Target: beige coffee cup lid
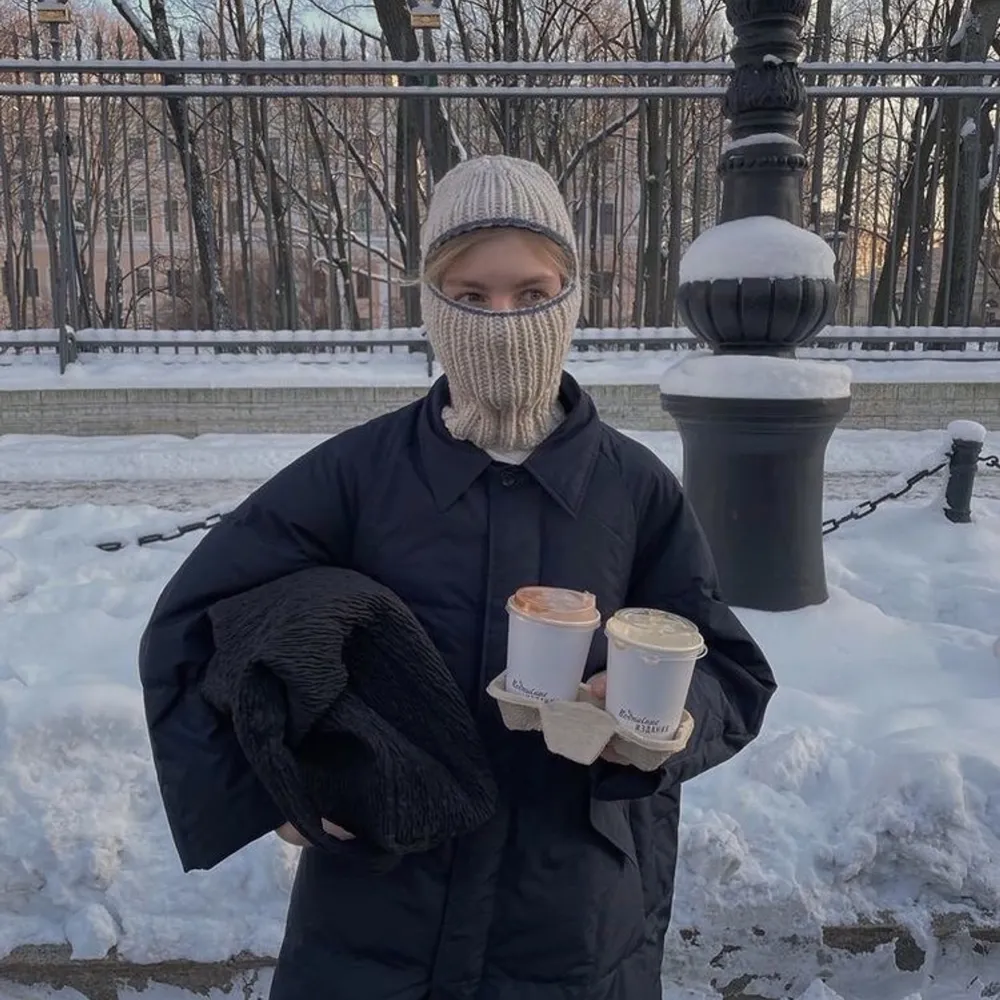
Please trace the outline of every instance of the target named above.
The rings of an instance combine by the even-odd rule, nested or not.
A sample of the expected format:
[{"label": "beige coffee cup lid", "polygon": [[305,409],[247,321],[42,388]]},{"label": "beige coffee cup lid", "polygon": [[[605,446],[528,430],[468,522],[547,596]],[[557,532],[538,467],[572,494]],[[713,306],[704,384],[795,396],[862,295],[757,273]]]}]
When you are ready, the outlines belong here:
[{"label": "beige coffee cup lid", "polygon": [[612,640],[638,648],[678,655],[702,655],[705,650],[704,640],[696,626],[688,620],[677,615],[655,609],[639,608],[627,608],[618,611],[607,623],[606,632]]},{"label": "beige coffee cup lid", "polygon": [[589,593],[560,588],[540,586],[528,586],[519,588],[509,601],[509,608],[523,617],[552,624],[585,625],[596,626],[600,619],[594,595]]}]

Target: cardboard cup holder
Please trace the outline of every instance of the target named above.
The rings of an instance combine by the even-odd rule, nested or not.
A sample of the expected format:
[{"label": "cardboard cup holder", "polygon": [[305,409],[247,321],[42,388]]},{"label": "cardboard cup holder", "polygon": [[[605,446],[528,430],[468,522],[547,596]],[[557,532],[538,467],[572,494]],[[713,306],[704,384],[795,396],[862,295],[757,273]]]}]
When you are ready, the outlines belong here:
[{"label": "cardboard cup holder", "polygon": [[580,684],[576,701],[542,703],[506,690],[506,673],[502,673],[489,684],[486,692],[498,703],[505,726],[511,731],[542,731],[548,751],[585,765],[590,765],[600,757],[614,763],[630,765],[644,771],[654,771],[687,746],[694,729],[694,720],[685,708],[676,734],[669,740],[658,740],[640,736],[622,726],[605,710],[603,701],[597,698],[586,685]]}]

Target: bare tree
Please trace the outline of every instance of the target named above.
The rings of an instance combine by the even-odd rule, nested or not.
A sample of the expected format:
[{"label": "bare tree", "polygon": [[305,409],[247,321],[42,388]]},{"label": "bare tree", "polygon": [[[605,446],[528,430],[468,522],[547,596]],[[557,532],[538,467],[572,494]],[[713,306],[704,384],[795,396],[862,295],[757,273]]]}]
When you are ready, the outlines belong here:
[{"label": "bare tree", "polygon": [[[168,97],[165,102],[176,145],[184,164],[183,179],[194,227],[199,272],[208,312],[208,321],[212,329],[231,329],[234,324],[229,302],[223,287],[219,265],[212,204],[207,177],[193,139],[193,130],[187,100],[182,97]],[[172,29],[168,18],[165,0],[148,0],[149,26],[142,22],[127,0],[112,0],[113,5],[151,57],[158,60],[171,61],[177,58]],[[183,86],[184,80],[179,73],[163,73],[162,80],[166,86]]]}]

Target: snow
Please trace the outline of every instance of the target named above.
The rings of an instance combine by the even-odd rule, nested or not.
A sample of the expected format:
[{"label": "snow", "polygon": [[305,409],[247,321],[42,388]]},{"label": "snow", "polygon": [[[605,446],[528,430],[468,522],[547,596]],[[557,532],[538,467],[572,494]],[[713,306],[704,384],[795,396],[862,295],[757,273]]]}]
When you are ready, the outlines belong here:
[{"label": "snow", "polygon": [[978,129],[976,121],[971,118],[967,118],[964,122],[960,131],[960,136],[964,139],[977,133]]},{"label": "snow", "polygon": [[[707,940],[747,940],[752,927],[786,935],[891,912],[920,930],[938,913],[956,910],[987,921],[1000,904],[1000,746],[994,736],[1000,701],[1000,670],[991,650],[1000,630],[1000,501],[979,499],[973,525],[951,526],[934,503],[898,504],[838,531],[827,539],[830,602],[784,616],[745,611],[740,614],[770,656],[780,682],[762,737],[732,762],[689,784],[685,793],[674,929],[701,928]],[[221,960],[242,951],[268,956],[278,947],[296,851],[272,837],[258,842],[209,873],[182,874],[173,851],[153,775],[135,667],[136,644],[155,597],[198,538],[105,554],[93,543],[176,523],[177,515],[145,505],[83,506],[0,513],[0,921],[0,956],[18,944],[70,942],[75,958],[97,958],[113,947],[123,960]],[[213,436],[189,441],[172,438],[98,439],[0,438],[2,479],[264,477],[314,444],[319,438]],[[948,442],[945,434],[838,431],[830,447],[829,469],[895,471]],[[680,452],[676,434],[634,434],[676,468]],[[812,1000],[859,1000],[861,993],[824,992],[810,977],[787,995]],[[179,1000],[181,993],[150,990],[146,1000]],[[898,1000],[917,987],[863,995]],[[668,1000],[706,996],[677,985]],[[674,943],[674,962],[687,952]]]},{"label": "snow", "polygon": [[702,355],[683,359],[667,369],[660,382],[661,393],[668,395],[740,399],[838,399],[850,396],[851,369],[841,363],[757,356],[731,355]]},{"label": "snow", "polygon": [[722,152],[725,153],[763,144],[780,143],[798,145],[797,139],[779,132],[771,132],[767,133],[759,133],[736,139],[732,139],[724,143]]},{"label": "snow", "polygon": [[953,441],[974,441],[982,444],[987,439],[987,429],[982,425],[972,420],[957,420],[950,423],[947,428],[948,437]]},{"label": "snow", "polygon": [[683,926],[744,925],[779,910],[790,924],[847,923],[886,910],[925,929],[932,913],[961,909],[987,917],[1000,903],[1000,746],[988,736],[1000,701],[1000,676],[990,650],[998,627],[996,595],[1000,586],[1000,505],[983,503],[972,531],[953,531],[937,509],[900,506],[841,530],[828,546],[831,595],[828,605],[779,616],[746,611],[741,616],[771,657],[781,684],[763,738],[731,764],[693,783],[686,797],[678,923]]},{"label": "snow", "polygon": [[[0,391],[19,390],[166,388],[363,387],[375,386],[426,387],[442,372],[437,365],[429,376],[425,356],[387,353],[337,358],[321,355],[229,356],[185,355],[136,356],[91,356],[74,364],[61,376],[54,358],[42,356],[24,356],[12,359],[0,358]],[[869,351],[860,356],[856,352],[804,349],[799,351],[800,358],[840,360],[850,367],[854,382],[987,382],[1000,380],[1000,354],[970,353],[929,358],[924,352],[909,352],[902,360],[899,353]],[[572,352],[565,368],[583,384],[658,384],[666,367],[699,351],[647,350],[598,351]]]},{"label": "snow", "polygon": [[784,220],[769,216],[757,216],[721,223],[705,231],[694,240],[680,261],[680,281],[684,283],[723,280],[806,278],[824,280],[834,280],[835,254],[819,235]]}]

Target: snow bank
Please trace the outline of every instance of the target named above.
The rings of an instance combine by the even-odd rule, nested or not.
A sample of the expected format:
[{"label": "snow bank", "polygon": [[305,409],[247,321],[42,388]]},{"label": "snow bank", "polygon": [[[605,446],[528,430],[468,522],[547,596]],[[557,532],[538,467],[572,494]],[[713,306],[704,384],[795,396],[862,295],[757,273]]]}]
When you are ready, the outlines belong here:
[{"label": "snow bank", "polygon": [[681,260],[679,277],[682,283],[719,280],[806,278],[834,280],[835,253],[818,234],[771,216],[758,216],[722,223],[705,231],[694,240]]},{"label": "snow bank", "polygon": [[[734,761],[686,787],[674,926],[711,927],[748,938],[750,927],[778,922],[789,934],[892,910],[919,925],[944,908],[984,915],[1000,909],[1000,748],[995,735],[1000,702],[1000,674],[991,649],[1000,628],[1000,502],[980,501],[975,524],[957,530],[937,511],[899,506],[839,530],[828,542],[831,601],[825,606],[785,615],[741,614],[771,657],[781,685],[762,738]],[[92,547],[98,539],[134,535],[176,518],[151,508],[78,508],[0,514],[0,955],[19,944],[69,941],[78,957],[99,955],[113,945],[126,960],[222,959],[240,951],[274,954],[280,939],[295,852],[272,836],[208,873],[182,874],[172,848],[154,780],[135,670],[136,644],[154,599],[196,538],[108,555]]]},{"label": "snow bank", "polygon": [[851,370],[843,364],[799,359],[736,355],[700,355],[681,360],[668,368],[660,382],[661,393],[669,395],[740,399],[837,399],[850,396]]},{"label": "snow bank", "polygon": [[1000,676],[990,650],[1000,626],[1000,503],[982,503],[972,532],[954,531],[938,511],[897,505],[838,532],[828,544],[829,604],[783,616],[744,611],[741,616],[770,656],[780,682],[763,737],[730,764],[691,784],[686,796],[677,921],[680,926],[747,927],[777,912],[804,932],[823,923],[848,923],[886,910],[926,929],[930,913],[956,909],[988,916],[1000,906],[1000,744],[990,735],[1000,706]]},{"label": "snow bank", "polygon": [[[427,388],[442,371],[438,365],[429,376],[424,355],[385,351],[365,354],[343,352],[319,354],[286,355],[133,354],[83,356],[60,376],[54,355],[0,355],[0,391],[154,388],[361,387],[385,386]],[[799,349],[799,358],[843,361],[851,368],[854,381],[885,382],[990,382],[1000,380],[1000,355],[996,352],[894,352],[810,347]],[[573,351],[564,366],[582,384],[658,384],[665,367],[698,352],[666,349]],[[828,328],[827,333],[837,337],[838,328]],[[851,331],[844,331],[844,341],[851,341]],[[627,331],[620,331],[622,342],[627,340]]]}]

